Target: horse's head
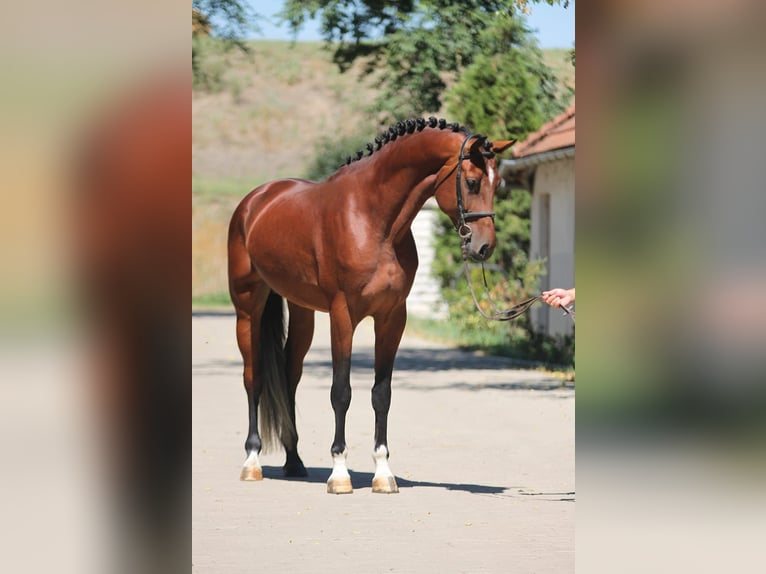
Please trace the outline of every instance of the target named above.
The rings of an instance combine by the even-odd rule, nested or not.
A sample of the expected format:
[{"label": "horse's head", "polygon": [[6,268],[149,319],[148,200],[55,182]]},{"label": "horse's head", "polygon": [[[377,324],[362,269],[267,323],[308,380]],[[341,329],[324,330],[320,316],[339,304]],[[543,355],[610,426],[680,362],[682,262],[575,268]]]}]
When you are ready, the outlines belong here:
[{"label": "horse's head", "polygon": [[490,257],[496,245],[493,204],[495,192],[501,180],[497,168],[495,156],[510,147],[515,141],[490,141],[480,135],[468,135],[463,142],[457,158],[444,166],[437,176],[435,196],[440,209],[450,217],[464,244],[468,254],[473,260],[484,261]]}]

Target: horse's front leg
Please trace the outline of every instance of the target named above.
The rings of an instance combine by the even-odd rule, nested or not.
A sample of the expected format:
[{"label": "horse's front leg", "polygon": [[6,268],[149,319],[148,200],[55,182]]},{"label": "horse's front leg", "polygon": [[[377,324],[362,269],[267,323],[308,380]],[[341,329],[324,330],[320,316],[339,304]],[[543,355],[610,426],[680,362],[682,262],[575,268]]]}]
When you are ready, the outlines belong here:
[{"label": "horse's front leg", "polygon": [[345,437],[345,428],[346,416],[351,400],[350,372],[352,343],[354,327],[345,297],[338,295],[330,310],[332,362],[333,366],[333,377],[331,389],[331,402],[335,417],[335,434],[331,450],[333,461],[333,469],[327,484],[327,492],[334,494],[344,494],[353,492],[350,476],[346,465],[347,449]]},{"label": "horse's front leg", "polygon": [[394,361],[404,329],[406,322],[406,305],[404,302],[388,314],[375,318],[375,381],[372,391],[372,404],[375,414],[375,441],[373,455],[376,465],[375,473],[372,484],[372,491],[378,493],[398,493],[398,487],[394,476],[389,467],[388,461],[389,453],[387,439],[387,422],[391,399],[391,383]]}]

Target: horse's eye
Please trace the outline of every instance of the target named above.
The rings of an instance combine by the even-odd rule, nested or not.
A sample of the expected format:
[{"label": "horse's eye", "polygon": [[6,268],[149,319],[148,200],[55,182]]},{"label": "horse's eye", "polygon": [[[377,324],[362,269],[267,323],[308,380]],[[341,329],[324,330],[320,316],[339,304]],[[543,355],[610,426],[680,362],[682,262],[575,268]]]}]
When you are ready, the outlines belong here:
[{"label": "horse's eye", "polygon": [[467,179],[466,182],[470,192],[477,192],[478,188],[478,180],[476,179]]}]

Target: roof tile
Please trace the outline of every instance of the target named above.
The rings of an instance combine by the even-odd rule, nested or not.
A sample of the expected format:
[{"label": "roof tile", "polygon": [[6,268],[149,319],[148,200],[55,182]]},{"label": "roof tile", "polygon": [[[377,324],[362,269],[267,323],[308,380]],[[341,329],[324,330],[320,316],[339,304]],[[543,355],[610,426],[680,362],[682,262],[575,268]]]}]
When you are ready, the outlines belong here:
[{"label": "roof tile", "polygon": [[519,158],[557,149],[568,147],[575,145],[575,104],[573,103],[566,111],[549,122],[545,124],[537,131],[528,135],[523,141],[515,145],[512,149],[513,157]]}]

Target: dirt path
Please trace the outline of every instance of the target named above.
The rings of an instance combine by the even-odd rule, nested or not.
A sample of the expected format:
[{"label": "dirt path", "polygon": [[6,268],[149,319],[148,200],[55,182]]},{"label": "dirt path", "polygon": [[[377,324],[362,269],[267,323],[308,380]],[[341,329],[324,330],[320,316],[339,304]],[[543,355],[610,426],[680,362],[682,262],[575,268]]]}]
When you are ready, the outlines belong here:
[{"label": "dirt path", "polygon": [[371,493],[373,421],[369,390],[373,381],[372,323],[364,322],[355,335],[352,377],[353,398],[347,422],[348,462],[355,491],[352,495],[334,496],[325,493],[325,482],[330,473],[333,418],[329,397],[331,367],[328,323],[325,314],[318,314],[314,345],[307,358],[297,398],[301,456],[309,471],[308,479],[281,478],[282,452],[263,455],[265,480],[248,484],[238,481],[247,421],[246,399],[241,380],[241,362],[234,339],[234,316],[199,315],[193,317],[193,405],[192,454],[193,572],[229,574],[261,572],[320,573],[343,570],[348,573],[565,573],[574,571],[575,478],[574,473],[574,393],[539,372],[511,369],[507,361],[464,353],[405,335],[394,373],[392,408],[389,419],[390,463],[401,490],[396,496]]}]

